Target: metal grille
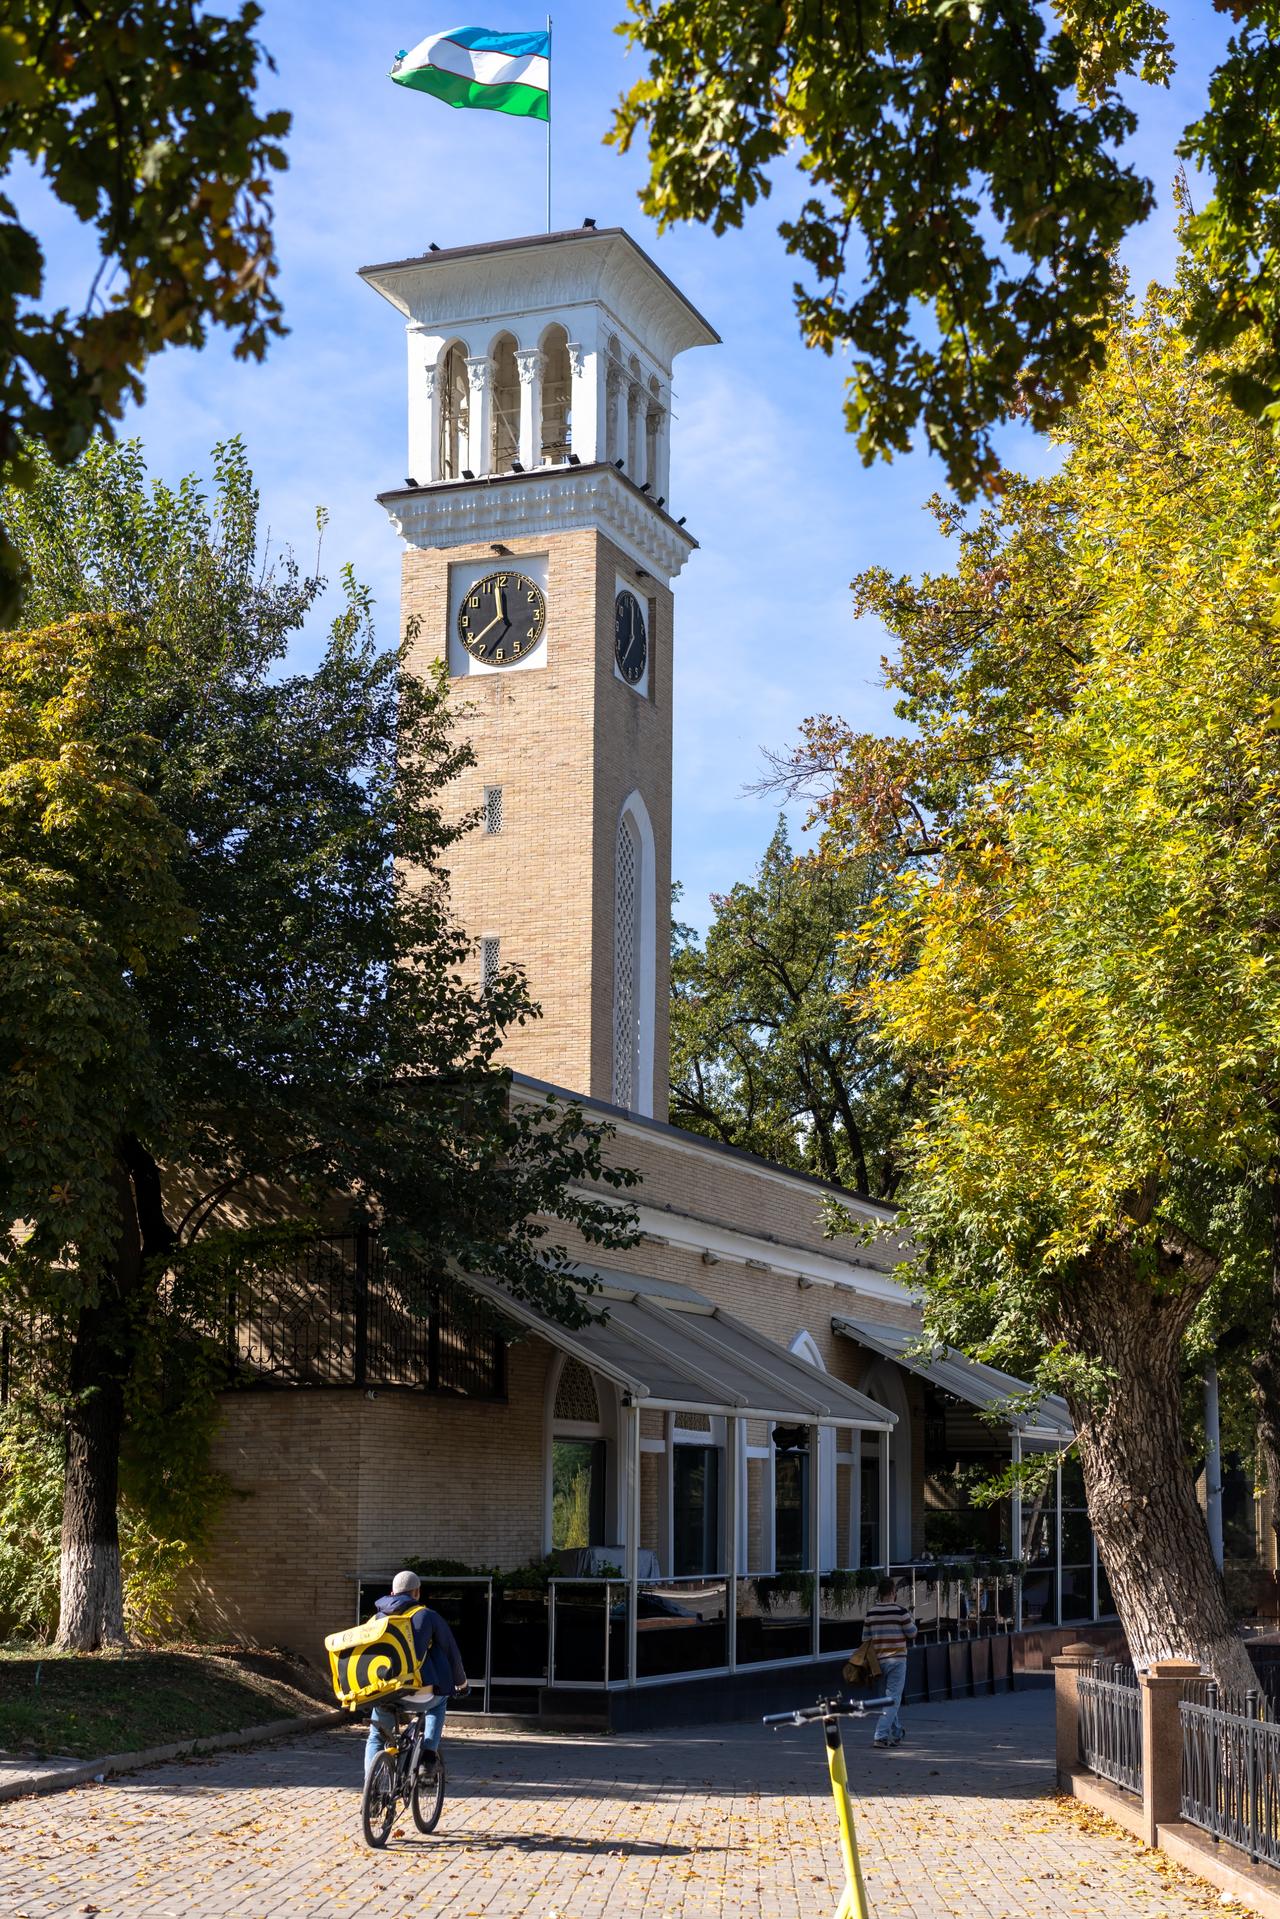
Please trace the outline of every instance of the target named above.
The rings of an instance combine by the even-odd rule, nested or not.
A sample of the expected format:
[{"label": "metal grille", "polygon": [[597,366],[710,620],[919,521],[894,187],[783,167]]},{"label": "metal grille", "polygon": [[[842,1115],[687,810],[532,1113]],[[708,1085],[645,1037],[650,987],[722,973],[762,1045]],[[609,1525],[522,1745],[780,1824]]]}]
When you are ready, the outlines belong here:
[{"label": "metal grille", "polygon": [[1204,1700],[1186,1699],[1180,1705],[1183,1751],[1181,1811],[1184,1819],[1244,1852],[1253,1860],[1280,1867],[1280,1725],[1257,1717],[1258,1695],[1247,1694],[1245,1712],[1224,1711],[1217,1704],[1217,1688],[1210,1684]]},{"label": "metal grille", "polygon": [[500,940],[496,937],[484,937],[481,942],[481,977],[483,990],[489,992],[497,983],[500,967]]},{"label": "metal grille", "polygon": [[559,1420],[596,1424],[600,1422],[600,1412],[596,1388],[589,1369],[580,1361],[571,1358],[566,1361],[558,1383],[553,1417]]},{"label": "metal grille", "polygon": [[489,786],[484,789],[483,815],[484,819],[484,830],[487,835],[495,835],[501,833],[503,826],[503,790],[501,786]]},{"label": "metal grille", "polygon": [[640,879],[640,846],[633,822],[625,814],[619,822],[616,854],[615,909],[613,1103],[630,1110],[634,1103],[638,1070],[638,934]]},{"label": "metal grille", "polygon": [[[186,1302],[176,1309],[185,1328],[205,1336],[225,1357],[229,1384],[238,1387],[302,1386],[320,1387],[403,1388],[449,1396],[492,1400],[506,1397],[505,1343],[476,1299],[462,1287],[388,1255],[371,1232],[329,1236],[231,1273],[195,1307]],[[50,1317],[11,1317],[0,1339],[0,1397],[13,1367],[29,1373],[38,1362],[48,1362],[69,1338],[67,1325]]]},{"label": "metal grille", "polygon": [[1091,1771],[1140,1796],[1143,1790],[1141,1697],[1134,1669],[1116,1664],[1097,1665],[1092,1674],[1083,1672],[1078,1677],[1080,1756],[1084,1765]]}]

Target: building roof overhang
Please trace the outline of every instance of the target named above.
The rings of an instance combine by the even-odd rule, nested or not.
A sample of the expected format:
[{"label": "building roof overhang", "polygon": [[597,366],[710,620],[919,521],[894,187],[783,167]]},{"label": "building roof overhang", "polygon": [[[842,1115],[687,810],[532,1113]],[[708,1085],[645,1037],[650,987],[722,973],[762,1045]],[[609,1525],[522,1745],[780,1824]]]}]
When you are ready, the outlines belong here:
[{"label": "building roof overhang", "polygon": [[[953,1348],[939,1344],[931,1351],[922,1351],[919,1332],[866,1319],[837,1315],[831,1320],[833,1330],[918,1375],[945,1392],[985,1412],[996,1412],[1033,1391],[1027,1382],[971,1358]],[[1011,1410],[1006,1423],[1026,1439],[1061,1445],[1074,1439],[1074,1427],[1066,1401],[1048,1394],[1040,1399],[1035,1414]]]},{"label": "building roof overhang", "polygon": [[574,229],[429,251],[417,256],[360,267],[359,276],[406,317],[428,326],[462,321],[471,306],[491,317],[505,310],[524,310],[544,300],[567,306],[591,302],[643,311],[666,360],[691,347],[721,343],[719,334],[649,255],[621,227]]},{"label": "building roof overhang", "polygon": [[784,1423],[889,1431],[897,1415],[797,1355],[790,1353],[690,1288],[629,1274],[596,1272],[597,1289],[582,1295],[594,1317],[582,1326],[568,1328],[527,1302],[515,1300],[498,1282],[467,1276],[465,1282],[498,1310],[613,1382],[629,1402],[655,1409],[763,1419]]}]

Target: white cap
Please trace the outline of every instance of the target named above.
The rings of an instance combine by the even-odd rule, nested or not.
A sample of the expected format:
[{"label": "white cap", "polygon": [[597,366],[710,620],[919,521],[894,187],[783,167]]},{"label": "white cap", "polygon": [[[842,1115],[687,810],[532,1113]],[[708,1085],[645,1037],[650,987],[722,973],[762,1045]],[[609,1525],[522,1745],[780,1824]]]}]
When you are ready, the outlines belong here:
[{"label": "white cap", "polygon": [[393,1580],[391,1590],[393,1597],[419,1591],[421,1584],[419,1575],[408,1569],[397,1572]]}]

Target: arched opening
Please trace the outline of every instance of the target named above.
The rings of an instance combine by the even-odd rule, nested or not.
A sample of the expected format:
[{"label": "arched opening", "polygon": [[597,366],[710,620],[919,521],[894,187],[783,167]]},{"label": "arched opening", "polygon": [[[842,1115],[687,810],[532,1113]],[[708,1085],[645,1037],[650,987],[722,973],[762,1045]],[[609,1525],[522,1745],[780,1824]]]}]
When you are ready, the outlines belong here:
[{"label": "arched opening", "polygon": [[557,1354],[548,1373],[545,1428],[546,1504],[545,1536],[547,1551],[575,1552],[609,1545],[617,1534],[624,1503],[618,1482],[617,1434],[618,1404],[616,1389],[577,1358]]},{"label": "arched opening", "polygon": [[615,878],[614,1029],[613,1064],[613,1103],[629,1110],[634,1107],[639,1083],[639,1012],[640,898],[642,882],[642,849],[634,820],[624,811],[618,825]]},{"label": "arched opening", "polygon": [[461,342],[453,342],[446,350],[440,363],[439,375],[440,383],[438,469],[441,479],[459,480],[468,458],[469,412],[469,387],[466,345]]},{"label": "arched opening", "polygon": [[656,986],[655,843],[647,808],[638,792],[631,793],[620,810],[616,840],[615,869],[613,1072],[613,1103],[648,1117],[653,1114],[654,1046],[654,1017]]},{"label": "arched opening", "polygon": [[520,384],[516,356],[517,343],[511,334],[503,333],[494,341],[491,353],[492,368],[491,473],[511,472],[513,461],[518,457],[520,418]]},{"label": "arched opening", "polygon": [[571,411],[572,377],[567,330],[562,325],[554,324],[546,329],[541,342],[543,357],[539,458],[544,465],[565,462],[571,448]]}]

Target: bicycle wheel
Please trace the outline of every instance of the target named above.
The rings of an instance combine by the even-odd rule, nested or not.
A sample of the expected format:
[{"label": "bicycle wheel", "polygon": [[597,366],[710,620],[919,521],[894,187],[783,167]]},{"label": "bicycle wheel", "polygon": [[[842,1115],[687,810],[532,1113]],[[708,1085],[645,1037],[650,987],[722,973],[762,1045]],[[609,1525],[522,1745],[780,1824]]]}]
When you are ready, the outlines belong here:
[{"label": "bicycle wheel", "polygon": [[384,1848],[395,1824],[398,1808],[398,1800],[395,1763],[389,1755],[382,1753],[375,1760],[364,1786],[361,1804],[361,1814],[363,1833],[367,1845],[373,1848]]},{"label": "bicycle wheel", "polygon": [[445,1763],[442,1756],[437,1754],[429,1771],[420,1771],[415,1775],[411,1796],[411,1809],[414,1822],[419,1832],[428,1833],[434,1830],[439,1820],[445,1799],[446,1777]]}]

